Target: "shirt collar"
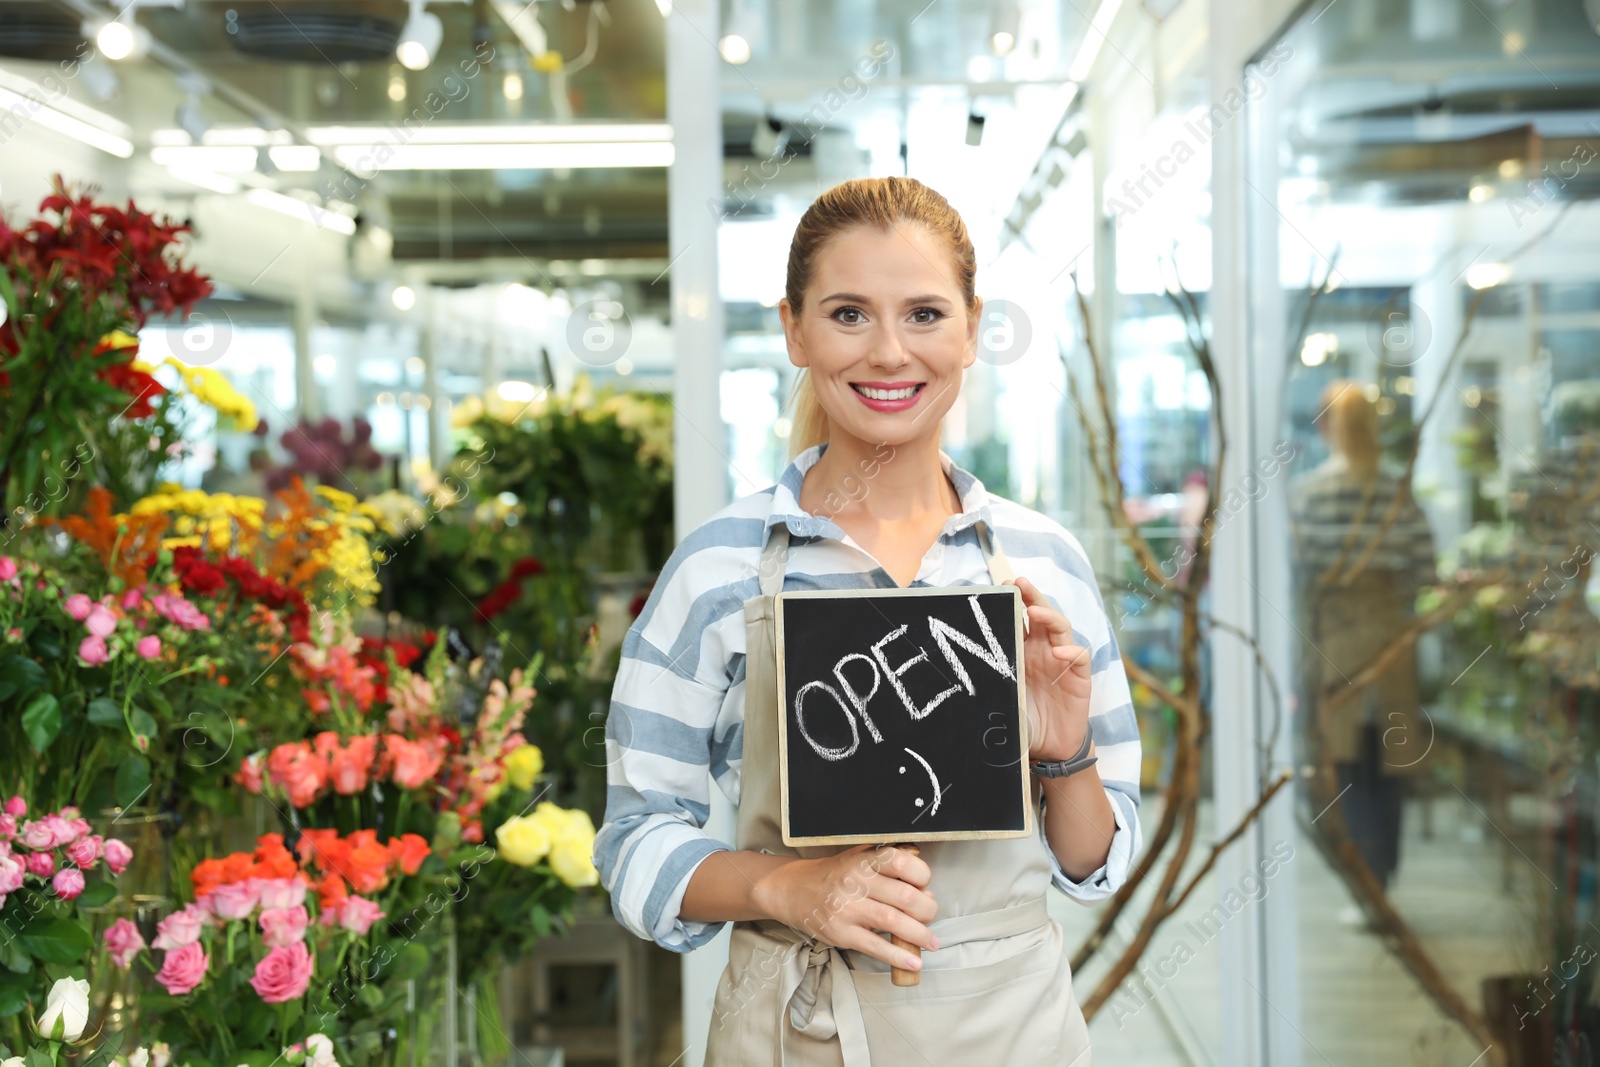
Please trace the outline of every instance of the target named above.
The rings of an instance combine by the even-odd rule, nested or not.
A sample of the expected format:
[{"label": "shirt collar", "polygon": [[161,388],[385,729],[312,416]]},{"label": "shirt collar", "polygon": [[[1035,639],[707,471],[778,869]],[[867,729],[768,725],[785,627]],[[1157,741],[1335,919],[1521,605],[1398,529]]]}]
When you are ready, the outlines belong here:
[{"label": "shirt collar", "polygon": [[[800,452],[784,470],[775,486],[772,507],[765,523],[764,532],[780,522],[786,525],[792,537],[827,537],[844,541],[846,534],[831,518],[808,513],[800,505],[798,499],[805,473],[816,463],[828,446],[825,441]],[[988,492],[976,476],[957,465],[942,448],[939,452],[941,466],[949,477],[960,498],[962,511],[948,518],[942,531],[947,536],[982,520],[991,530],[993,525]]]}]

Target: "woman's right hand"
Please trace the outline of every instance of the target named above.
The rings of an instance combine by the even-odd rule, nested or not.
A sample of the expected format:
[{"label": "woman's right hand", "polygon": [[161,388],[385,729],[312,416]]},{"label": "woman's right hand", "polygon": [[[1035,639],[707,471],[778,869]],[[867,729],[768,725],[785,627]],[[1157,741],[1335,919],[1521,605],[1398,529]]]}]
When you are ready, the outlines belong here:
[{"label": "woman's right hand", "polygon": [[919,970],[922,962],[916,955],[895,947],[877,932],[882,931],[929,950],[938,949],[938,940],[928,927],[937,913],[937,904],[928,887],[932,871],[923,859],[900,848],[861,845],[825,858],[792,860],[763,874],[752,890],[762,911],[807,936],[836,947],[859,951],[902,969]]}]

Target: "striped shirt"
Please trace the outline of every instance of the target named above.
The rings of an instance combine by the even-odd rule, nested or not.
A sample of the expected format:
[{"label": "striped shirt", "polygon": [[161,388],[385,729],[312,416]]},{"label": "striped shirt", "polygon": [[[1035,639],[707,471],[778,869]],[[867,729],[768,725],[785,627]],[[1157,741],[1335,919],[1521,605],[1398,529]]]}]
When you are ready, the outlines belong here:
[{"label": "striped shirt", "polygon": [[[739,802],[746,673],[743,602],[759,593],[758,562],[769,528],[781,521],[791,534],[784,590],[894,588],[895,580],[832,519],[807,513],[798,502],[803,476],[827,446],[819,444],[797,455],[774,486],[734,501],[688,535],[674,550],[624,641],[606,729],[608,788],[606,818],[596,840],[595,859],[618,920],[635,933],[676,951],[686,952],[711,940],[723,924],[684,920],[678,915],[691,873],[708,855],[732,847],[705,834],[712,780],[735,805]],[[962,513],[950,517],[923,560],[912,586],[992,585],[975,526],[983,520],[1018,575],[1028,577],[1073,625],[1075,643],[1092,650],[1091,722],[1099,759],[1096,767],[1109,798],[1117,826],[1105,865],[1077,883],[1066,876],[1050,851],[1056,887],[1085,904],[1109,897],[1123,884],[1142,838],[1137,814],[1141,748],[1129,687],[1093,572],[1081,545],[1064,527],[1037,512],[994,495],[941,451],[941,462],[961,500]]]},{"label": "striped shirt", "polygon": [[1379,575],[1411,593],[1437,580],[1434,541],[1428,520],[1410,492],[1387,528],[1383,525],[1401,489],[1400,479],[1381,469],[1369,481],[1351,470],[1344,456],[1335,454],[1294,483],[1291,499],[1301,580],[1317,580],[1327,571],[1330,581],[1355,569],[1371,549],[1361,573]]}]

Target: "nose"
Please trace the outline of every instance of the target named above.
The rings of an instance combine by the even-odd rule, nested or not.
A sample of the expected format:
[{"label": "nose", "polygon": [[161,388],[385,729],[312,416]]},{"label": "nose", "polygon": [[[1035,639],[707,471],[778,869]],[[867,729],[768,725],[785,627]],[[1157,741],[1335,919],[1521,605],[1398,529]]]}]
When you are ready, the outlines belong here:
[{"label": "nose", "polygon": [[903,367],[911,360],[898,331],[890,324],[882,328],[873,346],[870,361],[873,366],[893,370]]}]

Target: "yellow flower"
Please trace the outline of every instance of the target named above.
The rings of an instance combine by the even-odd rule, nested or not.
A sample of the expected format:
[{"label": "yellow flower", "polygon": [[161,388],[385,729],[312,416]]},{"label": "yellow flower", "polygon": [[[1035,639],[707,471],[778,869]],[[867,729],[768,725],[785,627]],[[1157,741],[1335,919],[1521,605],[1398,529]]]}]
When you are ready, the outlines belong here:
[{"label": "yellow flower", "polygon": [[536,745],[527,744],[517,748],[505,757],[504,764],[506,777],[512,786],[523,791],[532,791],[536,777],[541,773],[544,767],[542,752]]},{"label": "yellow flower", "polygon": [[592,839],[587,846],[569,839],[558,842],[553,846],[549,859],[550,868],[567,886],[575,888],[597,885],[599,881],[599,875],[592,858],[593,844]]},{"label": "yellow flower", "polygon": [[242,432],[249,432],[255,429],[259,421],[255,406],[234,388],[231,382],[221,372],[209,367],[190,366],[170,356],[164,362],[178,371],[192,395],[202,403],[214,409],[221,420]]},{"label": "yellow flower", "polygon": [[548,855],[552,846],[551,838],[545,826],[532,816],[518,816],[509,820],[496,829],[495,834],[499,847],[498,853],[502,859],[515,865],[527,867],[537,863]]}]

